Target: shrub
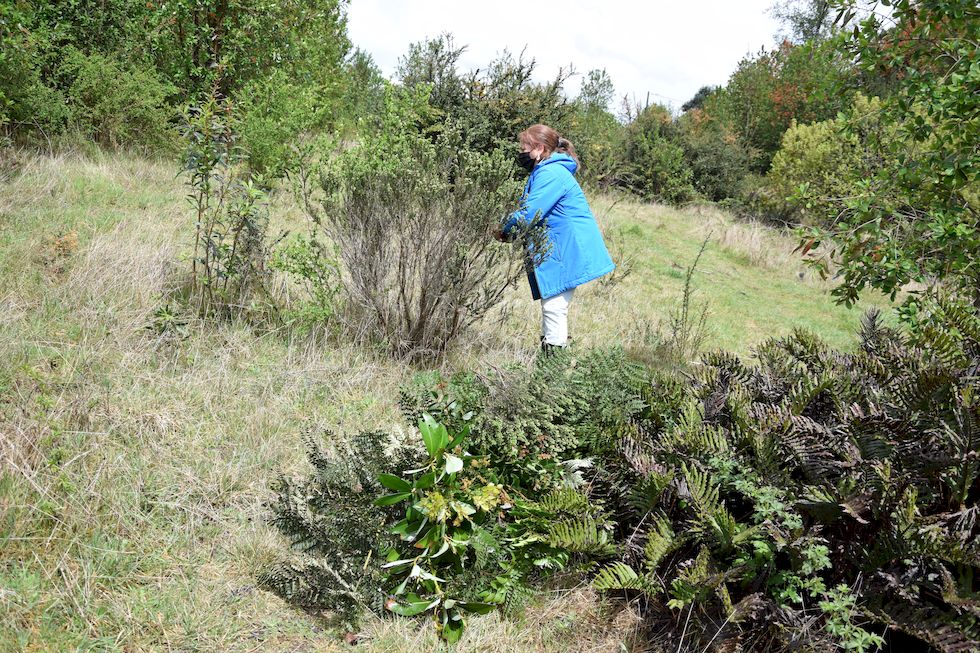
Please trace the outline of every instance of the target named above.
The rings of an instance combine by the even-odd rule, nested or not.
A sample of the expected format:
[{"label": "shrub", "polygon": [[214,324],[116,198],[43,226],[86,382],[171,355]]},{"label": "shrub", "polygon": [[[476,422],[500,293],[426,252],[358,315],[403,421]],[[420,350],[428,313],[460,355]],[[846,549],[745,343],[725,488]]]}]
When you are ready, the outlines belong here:
[{"label": "shrub", "polygon": [[515,365],[497,372],[477,375],[467,371],[444,377],[437,373],[420,374],[401,390],[400,405],[409,422],[416,420],[424,413],[432,413],[454,429],[463,428],[463,415],[469,415],[471,450],[491,457],[505,481],[522,487],[540,490],[554,487],[565,470],[560,462],[589,456],[610,446],[619,438],[621,428],[643,405],[639,395],[644,378],[643,368],[629,360],[622,349],[614,348],[585,351],[580,354],[574,351],[557,352],[553,357],[539,358],[530,365]]},{"label": "shrub", "polygon": [[176,139],[175,110],[167,101],[175,92],[175,88],[161,80],[152,69],[124,65],[110,56],[98,54],[86,55],[75,49],[67,54],[60,72],[71,81],[65,93],[74,126],[87,136],[104,145],[111,147],[133,146],[153,149],[173,147]]},{"label": "shrub", "polygon": [[974,296],[974,304],[980,307],[980,267],[976,258],[980,247],[978,189],[980,185],[980,154],[976,145],[980,131],[980,65],[963,53],[974,53],[980,30],[975,1],[917,3],[901,0],[893,4],[886,30],[880,17],[872,13],[855,24],[847,45],[858,66],[868,77],[888,80],[893,90],[883,98],[878,121],[895,129],[869,135],[875,151],[886,153],[884,164],[871,169],[876,173],[856,184],[843,218],[830,228],[809,230],[801,240],[801,248],[810,251],[821,242],[834,243],[812,262],[824,274],[833,263],[840,283],[832,292],[840,303],[853,304],[867,285],[894,297],[913,281],[926,286],[936,280]]},{"label": "shrub", "polygon": [[[288,538],[291,548],[298,554],[259,572],[259,583],[299,607],[332,610],[351,627],[365,609],[381,613],[383,609],[383,572],[377,560],[396,543],[389,526],[396,521],[396,510],[389,506],[375,506],[374,501],[385,492],[378,478],[382,473],[400,474],[421,462],[417,451],[405,442],[377,432],[364,432],[346,441],[328,433],[324,438],[306,436],[307,455],[314,472],[305,479],[295,480],[282,474],[273,485],[276,496],[271,505],[271,524]],[[326,450],[320,441],[330,443]]]},{"label": "shrub", "polygon": [[248,163],[254,171],[267,177],[278,177],[296,165],[295,148],[301,136],[314,130],[326,127],[334,111],[329,99],[323,96],[322,90],[310,85],[297,84],[283,70],[277,69],[266,76],[249,82],[235,95],[236,111],[239,117],[238,130],[240,143],[248,155]]},{"label": "shrub", "polygon": [[734,133],[700,109],[692,108],[677,120],[680,144],[683,149],[685,159],[691,169],[692,183],[698,194],[711,201],[718,201],[737,196],[740,182],[747,173],[749,161],[748,153],[738,140]]},{"label": "shrub", "polygon": [[671,203],[682,203],[693,198],[692,172],[684,158],[684,151],[677,142],[677,135],[670,112],[656,104],[643,109],[628,126],[624,151],[625,162],[623,176],[626,184],[631,190],[646,198]]},{"label": "shrub", "polygon": [[333,323],[340,306],[340,279],[336,253],[314,233],[296,235],[273,251],[270,263],[271,268],[285,272],[303,288],[301,298],[291,302],[281,301],[280,313],[285,322],[303,332],[310,332]]},{"label": "shrub", "polygon": [[532,81],[536,67],[536,61],[506,51],[482,68],[468,73],[458,70],[458,62],[466,46],[457,46],[450,34],[444,34],[437,38],[412,45],[407,56],[401,59],[397,75],[406,89],[415,90],[429,89],[431,105],[436,109],[431,130],[436,133],[451,123],[467,149],[485,153],[502,148],[511,156],[516,156],[518,132],[535,123],[546,123],[563,132],[573,108],[563,93],[563,86],[572,71],[561,69],[552,81],[543,84]]},{"label": "shrub", "polygon": [[63,95],[42,81],[38,39],[23,26],[32,20],[28,8],[12,3],[4,3],[0,8],[0,128],[5,133],[13,133],[19,130],[35,129],[47,134],[59,132],[68,121],[68,113]]},{"label": "shrub", "polygon": [[767,194],[771,199],[771,211],[807,225],[831,225],[846,207],[846,201],[855,194],[857,183],[876,174],[885,162],[885,154],[874,144],[887,136],[882,131],[888,131],[891,138],[899,138],[897,131],[882,124],[880,100],[857,94],[851,108],[834,119],[805,125],[792,124],[783,137],[782,146],[774,157],[767,179]]},{"label": "shrub", "polygon": [[[603,460],[606,506],[618,516],[619,536],[631,544],[622,560],[604,568],[594,582],[599,588],[647,595],[652,617],[681,627],[671,609],[700,615],[684,628],[690,642],[702,637],[723,646],[751,640],[758,650],[795,650],[802,644],[871,651],[880,645],[886,628],[944,651],[971,651],[979,644],[975,574],[980,565],[976,514],[980,488],[977,430],[976,378],[971,371],[979,353],[980,322],[967,311],[960,311],[941,328],[914,340],[882,325],[874,313],[866,317],[857,353],[834,352],[813,336],[802,332],[761,345],[755,367],[727,353],[708,354],[689,382],[663,381],[651,389],[650,408],[620,445],[620,454]],[[953,331],[970,335],[956,342],[942,336]]]},{"label": "shrub", "polygon": [[[319,197],[306,192],[306,206],[311,220],[336,244],[343,264],[342,279],[345,324],[353,338],[384,344],[394,355],[416,359],[437,354],[502,299],[505,290],[523,274],[524,251],[493,241],[491,233],[517,204],[521,185],[513,179],[514,163],[502,152],[483,153],[465,149],[460,132],[451,125],[431,139],[414,128],[426,110],[425,97],[391,91],[380,131],[322,164],[319,176]],[[542,228],[528,226],[528,234],[540,240]]]},{"label": "shrub", "polygon": [[582,167],[577,176],[585,183],[604,189],[624,184],[623,168],[624,164],[623,157],[625,142],[625,129],[612,114],[602,108],[594,107],[581,107],[568,119],[567,138],[573,142]]},{"label": "shrub", "polygon": [[843,200],[852,190],[857,174],[859,164],[856,139],[845,133],[839,120],[830,120],[806,125],[797,125],[794,121],[784,135],[781,148],[774,157],[767,179],[775,211],[780,214],[794,214],[800,222],[829,219],[843,206]]},{"label": "shrub", "polygon": [[187,109],[183,131],[186,144],[184,167],[190,192],[188,198],[195,212],[194,248],[192,262],[192,288],[198,312],[203,316],[217,315],[227,317],[245,315],[253,309],[253,300],[265,293],[264,283],[268,256],[266,237],[268,222],[267,199],[260,183],[248,175],[243,166],[245,155],[236,144],[235,119],[229,104],[219,102],[213,93],[203,104]]}]

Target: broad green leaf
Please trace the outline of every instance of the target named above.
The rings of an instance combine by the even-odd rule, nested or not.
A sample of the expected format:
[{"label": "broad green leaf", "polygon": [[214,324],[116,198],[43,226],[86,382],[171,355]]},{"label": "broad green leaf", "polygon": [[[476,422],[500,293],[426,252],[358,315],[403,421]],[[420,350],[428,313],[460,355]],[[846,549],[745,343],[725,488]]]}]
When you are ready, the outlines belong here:
[{"label": "broad green leaf", "polygon": [[406,566],[415,562],[415,559],[401,559],[386,563],[382,565],[382,569],[389,569],[402,566]]},{"label": "broad green leaf", "polygon": [[404,492],[402,493],[394,494],[382,496],[374,501],[374,505],[381,507],[393,505],[411,497],[411,493]]},{"label": "broad green leaf", "polygon": [[459,608],[465,611],[477,614],[487,614],[495,609],[497,607],[491,603],[477,602],[465,602],[459,604]]},{"label": "broad green leaf", "polygon": [[438,551],[430,556],[432,558],[436,558],[442,555],[448,551],[450,547],[449,541],[444,541],[442,545]]},{"label": "broad green leaf", "polygon": [[439,604],[439,599],[430,602],[426,601],[421,601],[403,604],[390,600],[386,607],[392,612],[401,616],[409,617],[418,615]]},{"label": "broad green leaf", "polygon": [[441,424],[426,412],[420,422],[419,427],[429,456],[433,458],[448,444],[448,433],[444,425]]},{"label": "broad green leaf", "polygon": [[379,482],[385,487],[398,493],[410,492],[412,489],[412,485],[396,475],[386,473],[382,473],[378,477]]},{"label": "broad green leaf", "polygon": [[462,619],[458,619],[452,618],[443,626],[442,633],[443,639],[449,644],[455,644],[460,639],[465,628],[465,625]]}]

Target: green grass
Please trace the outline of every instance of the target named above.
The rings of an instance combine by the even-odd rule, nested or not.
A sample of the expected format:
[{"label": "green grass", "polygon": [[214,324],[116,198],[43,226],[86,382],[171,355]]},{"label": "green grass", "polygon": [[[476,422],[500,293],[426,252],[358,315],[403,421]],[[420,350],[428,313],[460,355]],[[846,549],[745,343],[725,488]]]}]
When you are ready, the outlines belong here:
[{"label": "green grass", "polygon": [[[407,366],[347,345],[326,346],[278,333],[259,334],[240,324],[190,324],[186,337],[162,337],[146,327],[186,271],[193,222],[173,163],[97,154],[89,157],[24,157],[24,170],[0,188],[0,505],[0,650],[328,651],[345,649],[325,620],[295,611],[255,586],[254,572],[282,553],[284,544],[264,524],[270,482],[280,472],[304,471],[303,432],[310,430],[339,438],[365,428],[404,429],[395,404],[398,386],[413,372]],[[573,337],[585,345],[619,342],[636,350],[651,347],[681,295],[684,276],[708,230],[714,233],[695,276],[696,302],[706,301],[710,311],[708,345],[748,353],[759,341],[803,325],[843,348],[852,346],[860,313],[833,305],[826,284],[799,275],[800,266],[787,255],[793,239],[759,227],[744,226],[713,210],[678,210],[601,197],[593,201],[618,260],[632,259],[630,275],[616,283],[592,283],[576,295],[571,317]],[[494,615],[475,621],[459,651],[521,651],[616,650],[633,636],[636,617],[581,590],[549,594],[517,619]],[[512,293],[502,325],[487,323],[463,342],[447,364],[478,365],[529,355],[537,343],[539,312],[523,286]],[[374,651],[430,650],[435,646],[428,626],[409,621],[368,620],[362,649]],[[279,224],[293,224],[301,217],[285,194],[276,201],[275,217]],[[57,247],[56,238],[75,233],[78,246]]]}]

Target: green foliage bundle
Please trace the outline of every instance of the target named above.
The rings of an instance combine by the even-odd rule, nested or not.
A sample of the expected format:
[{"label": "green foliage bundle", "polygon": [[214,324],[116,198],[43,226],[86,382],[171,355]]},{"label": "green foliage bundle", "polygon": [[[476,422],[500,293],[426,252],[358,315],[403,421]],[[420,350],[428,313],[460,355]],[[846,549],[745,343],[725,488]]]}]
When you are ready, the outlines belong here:
[{"label": "green foliage bundle", "polygon": [[[299,97],[291,99],[283,128],[294,137],[295,122],[309,119],[311,94],[317,98],[317,117],[338,112],[339,98],[351,92],[343,63],[350,46],[347,36],[344,0],[303,0],[280,2],[226,2],[222,0],[179,0],[160,3],[142,0],[110,0],[94,3],[83,0],[58,0],[40,3],[5,3],[0,12],[0,122],[13,136],[44,135],[50,138],[72,128],[113,147],[132,144],[153,148],[162,140],[170,146],[171,114],[179,114],[178,107],[199,103],[216,86],[222,98],[233,97],[241,91],[246,104],[256,112],[257,131],[273,129],[264,119],[273,109],[260,101],[269,97],[271,84],[281,92],[296,90]],[[271,148],[271,137],[266,136],[263,143]]]},{"label": "green foliage bundle", "polygon": [[449,125],[460,134],[463,147],[480,152],[490,152],[501,148],[510,156],[517,155],[517,134],[535,122],[547,124],[563,132],[573,107],[563,94],[563,86],[572,71],[560,70],[551,82],[540,84],[531,80],[536,67],[536,61],[505,51],[483,69],[468,72],[460,71],[457,64],[466,47],[457,45],[451,35],[444,34],[436,38],[413,44],[405,57],[400,60],[397,76],[403,86],[409,90],[430,89],[430,104],[437,110],[432,128],[436,132]]},{"label": "green foliage bundle", "polygon": [[177,89],[162,80],[152,68],[128,66],[110,56],[99,54],[86,55],[74,49],[65,56],[60,72],[70,81],[66,83],[65,95],[73,127],[96,142],[114,149],[125,146],[142,148],[151,151],[175,150],[177,136],[177,113],[171,101]]},{"label": "green foliage bundle", "polygon": [[351,450],[328,457],[313,443],[308,451],[315,471],[304,483],[283,478],[277,483],[272,522],[304,556],[303,562],[285,561],[260,575],[262,585],[301,607],[338,611],[352,627],[359,611],[366,608],[408,617],[430,613],[439,635],[450,644],[459,639],[466,625],[466,616],[514,605],[528,595],[535,581],[578,560],[607,558],[615,554],[604,512],[581,492],[567,489],[526,497],[519,488],[503,483],[490,457],[472,454],[468,448],[469,426],[453,432],[427,414],[419,422],[422,449],[395,442],[392,453],[384,453],[389,440],[379,433],[358,435]]},{"label": "green foliage bundle", "polygon": [[44,82],[42,78],[38,55],[41,48],[35,39],[27,37],[22,30],[24,25],[29,23],[30,15],[27,8],[15,3],[4,3],[0,8],[0,126],[6,134],[11,134],[27,125],[43,131],[61,130],[69,120],[64,95]]},{"label": "green foliage bundle", "polygon": [[322,91],[314,86],[297,83],[282,70],[276,70],[265,77],[247,82],[235,95],[235,110],[240,117],[238,130],[240,143],[248,154],[248,165],[257,173],[277,178],[296,166],[296,152],[302,138],[307,137],[316,130],[322,130],[329,127],[332,107],[322,96]]},{"label": "green foliage bundle", "polygon": [[271,504],[271,524],[287,538],[295,554],[258,574],[260,585],[302,608],[334,611],[350,627],[364,609],[382,612],[384,573],[377,562],[394,544],[395,540],[389,529],[398,514],[394,508],[374,505],[375,500],[385,492],[379,478],[381,474],[399,474],[422,462],[418,450],[384,433],[365,432],[343,439],[329,433],[323,437],[306,436],[307,455],[313,471],[309,477],[298,480],[281,475],[274,484],[275,499]]},{"label": "green foliage bundle", "polygon": [[749,166],[749,153],[731,129],[699,108],[692,108],[675,121],[678,128],[678,141],[684,152],[685,159],[690,167],[693,186],[699,195],[708,200],[717,202],[738,196],[741,182]]},{"label": "green foliage bundle", "polygon": [[808,124],[792,124],[783,137],[781,148],[773,158],[772,166],[766,178],[767,213],[771,216],[806,225],[834,225],[846,209],[847,201],[852,197],[861,181],[871,177],[887,164],[886,155],[876,145],[900,137],[895,128],[881,122],[881,101],[877,98],[867,98],[859,93],[854,97],[852,106],[834,119]]},{"label": "green foliage bundle", "polygon": [[974,368],[980,354],[980,319],[950,305],[923,315],[922,327],[911,337],[882,326],[875,314],[866,317],[858,353],[835,352],[806,332],[767,342],[758,349],[758,366],[749,366],[730,354],[708,354],[689,382],[661,378],[651,389],[650,409],[621,443],[618,456],[607,457],[602,463],[607,507],[617,516],[617,535],[628,543],[623,559],[603,569],[594,580],[598,588],[646,595],[654,619],[693,619],[684,629],[691,639],[754,650],[797,650],[798,646],[875,650],[887,629],[896,646],[917,641],[944,652],[975,651],[980,641],[980,592],[975,581],[980,564],[978,505],[980,498],[980,412]]},{"label": "green foliage bundle", "polygon": [[579,95],[574,104],[574,110],[568,119],[565,135],[573,142],[582,167],[576,175],[587,183],[603,189],[624,185],[622,175],[625,128],[608,109],[613,99],[613,83],[606,70],[592,70],[587,75]]},{"label": "green foliage bundle", "polygon": [[684,156],[684,150],[678,143],[676,128],[670,113],[665,107],[654,104],[638,110],[628,126],[623,155],[624,163],[622,175],[628,188],[645,198],[671,203],[682,203],[694,198],[693,174]]}]

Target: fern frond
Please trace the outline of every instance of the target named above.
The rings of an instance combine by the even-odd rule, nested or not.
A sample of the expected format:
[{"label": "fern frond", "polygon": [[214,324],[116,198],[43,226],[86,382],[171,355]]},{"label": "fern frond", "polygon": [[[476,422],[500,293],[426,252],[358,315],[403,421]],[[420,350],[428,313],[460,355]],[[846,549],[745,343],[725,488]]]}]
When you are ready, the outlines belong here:
[{"label": "fern frond", "polygon": [[664,473],[652,472],[639,480],[630,491],[630,502],[634,509],[641,515],[651,512],[658,507],[665,491],[675,477],[672,471]]},{"label": "fern frond", "polygon": [[662,595],[664,588],[662,582],[653,574],[640,575],[631,567],[621,562],[615,562],[600,570],[592,582],[593,587],[600,591],[637,591],[652,599]]},{"label": "fern frond", "polygon": [[535,502],[540,508],[555,516],[568,515],[578,515],[587,512],[590,507],[589,499],[580,491],[570,488],[562,488],[562,489],[552,492],[544,496]]},{"label": "fern frond", "polygon": [[573,553],[581,553],[597,558],[607,558],[616,555],[617,549],[608,530],[599,525],[591,518],[586,517],[582,519],[561,521],[551,525],[548,530],[548,540],[551,545]]},{"label": "fern frond", "polygon": [[651,572],[655,571],[667,554],[676,549],[679,543],[668,519],[662,515],[655,518],[653,526],[647,534],[647,540],[644,547],[644,564],[647,570]]}]

